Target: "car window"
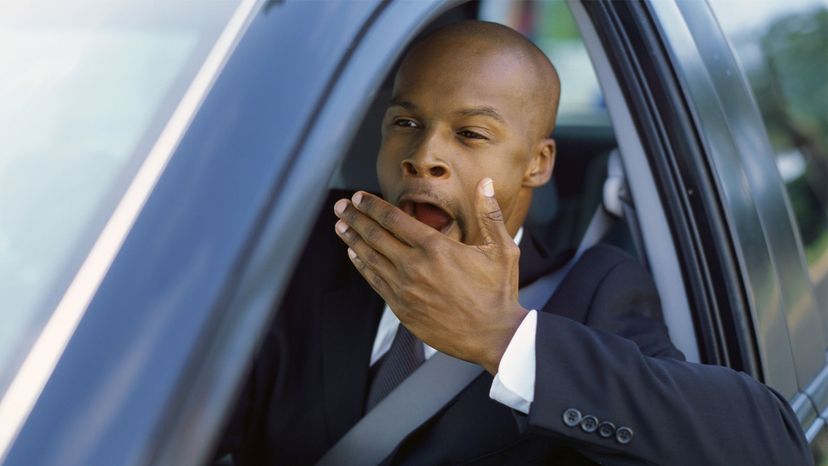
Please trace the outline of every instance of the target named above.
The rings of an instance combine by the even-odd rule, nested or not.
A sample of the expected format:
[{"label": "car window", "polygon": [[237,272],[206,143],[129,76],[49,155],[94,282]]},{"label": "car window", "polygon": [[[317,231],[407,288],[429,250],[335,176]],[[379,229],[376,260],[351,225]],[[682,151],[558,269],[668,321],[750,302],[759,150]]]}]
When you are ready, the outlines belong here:
[{"label": "car window", "polygon": [[799,232],[819,308],[828,310],[828,2],[821,0],[795,0],[782,2],[767,0],[712,0],[711,4],[739,62],[744,71],[761,114],[776,157],[776,165],[784,183]]},{"label": "car window", "polygon": [[169,1],[132,2],[105,0],[83,0],[71,2],[37,1],[0,3],[0,122],[0,257],[0,395],[5,389],[23,358],[45,324],[115,206],[235,8],[237,1],[216,0],[203,2]]},{"label": "car window", "polygon": [[560,77],[562,89],[558,115],[558,126],[589,125],[610,127],[609,117],[598,81],[577,27],[564,0],[515,1],[485,0],[481,2],[479,18],[483,20],[505,24],[521,32],[529,38],[552,60]]},{"label": "car window", "polygon": [[[535,190],[526,223],[538,233],[538,238],[552,254],[576,248],[602,198],[603,183],[606,178],[608,154],[616,145],[615,137],[598,80],[578,29],[564,0],[515,1],[485,0],[480,3],[478,19],[504,24],[522,33],[547,55],[559,74],[561,90],[556,126],[552,136],[556,140],[557,152],[552,182]],[[628,231],[623,227],[614,230],[604,239],[635,254]]]}]

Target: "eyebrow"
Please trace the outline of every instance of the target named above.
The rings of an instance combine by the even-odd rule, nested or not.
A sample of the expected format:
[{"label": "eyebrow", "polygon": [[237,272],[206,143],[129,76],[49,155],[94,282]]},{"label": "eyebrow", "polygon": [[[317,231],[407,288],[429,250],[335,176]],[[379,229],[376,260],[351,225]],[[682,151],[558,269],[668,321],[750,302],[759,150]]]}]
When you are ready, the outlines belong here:
[{"label": "eyebrow", "polygon": [[498,121],[503,124],[507,124],[505,120],[493,107],[487,106],[481,106],[460,110],[454,113],[464,116],[484,116],[492,118]]},{"label": "eyebrow", "polygon": [[404,108],[410,111],[415,111],[419,109],[416,105],[409,101],[404,100],[397,97],[392,97],[388,104],[388,107],[399,106]]},{"label": "eyebrow", "polygon": [[[455,112],[455,114],[468,117],[473,116],[483,116],[492,118],[503,124],[507,124],[505,120],[492,106],[479,106],[459,110]],[[394,97],[389,102],[388,107],[399,106],[411,111],[416,111],[420,109],[413,103],[409,101]]]}]

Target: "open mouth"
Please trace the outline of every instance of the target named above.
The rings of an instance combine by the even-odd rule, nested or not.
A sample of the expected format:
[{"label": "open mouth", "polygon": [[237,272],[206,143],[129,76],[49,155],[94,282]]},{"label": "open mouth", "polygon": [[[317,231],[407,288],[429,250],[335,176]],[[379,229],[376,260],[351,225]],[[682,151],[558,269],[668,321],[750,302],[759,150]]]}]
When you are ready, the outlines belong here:
[{"label": "open mouth", "polygon": [[434,204],[427,202],[419,202],[411,200],[404,200],[400,202],[399,208],[419,221],[443,233],[447,233],[455,221],[446,211]]}]

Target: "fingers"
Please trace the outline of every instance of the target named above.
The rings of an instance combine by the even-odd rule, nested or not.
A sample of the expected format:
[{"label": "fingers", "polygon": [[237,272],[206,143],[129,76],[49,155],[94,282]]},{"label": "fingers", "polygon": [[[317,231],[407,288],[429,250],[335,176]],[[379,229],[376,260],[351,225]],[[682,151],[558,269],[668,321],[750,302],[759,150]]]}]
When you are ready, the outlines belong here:
[{"label": "fingers", "polygon": [[369,193],[359,191],[352,196],[353,203],[359,211],[372,219],[397,238],[411,246],[419,245],[422,239],[437,232],[433,229],[428,227],[382,199]]},{"label": "fingers", "polygon": [[361,260],[364,263],[379,273],[385,275],[391,273],[394,269],[394,265],[384,256],[363,240],[357,232],[340,219],[335,225],[335,231],[339,236],[349,247],[349,251],[354,252]]},{"label": "fingers", "polygon": [[[343,235],[338,228],[337,232],[347,244],[353,248],[358,240],[363,240],[374,250],[385,256],[393,262],[397,262],[401,253],[409,247],[402,242],[375,220],[359,210],[349,200],[341,199],[334,205],[335,214],[341,219],[337,225],[342,225],[343,232],[348,234]],[[361,251],[355,249],[358,253]]]},{"label": "fingers", "polygon": [[503,214],[495,197],[493,181],[489,178],[484,178],[479,182],[476,201],[475,205],[478,222],[485,244],[489,245],[494,244],[508,244],[513,245],[513,239],[505,227]]},{"label": "fingers", "polygon": [[350,248],[348,250],[348,255],[357,270],[374,290],[381,296],[386,303],[390,303],[393,302],[394,295],[390,286],[385,280],[363,261],[359,257],[355,251]]}]

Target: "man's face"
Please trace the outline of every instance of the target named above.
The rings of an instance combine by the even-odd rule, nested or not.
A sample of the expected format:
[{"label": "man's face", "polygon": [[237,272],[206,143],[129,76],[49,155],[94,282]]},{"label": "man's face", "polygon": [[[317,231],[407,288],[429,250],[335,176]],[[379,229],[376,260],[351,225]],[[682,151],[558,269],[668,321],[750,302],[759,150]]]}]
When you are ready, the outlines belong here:
[{"label": "man's face", "polygon": [[392,101],[387,110],[382,125],[382,142],[377,161],[378,178],[384,198],[419,220],[464,243],[481,244],[481,238],[474,207],[477,185],[483,177],[493,178],[497,198],[509,231],[513,236],[522,223],[531,190],[525,183],[532,147],[537,135],[532,126],[531,96],[523,76],[525,69],[518,60],[503,53],[478,49],[466,50],[459,46],[450,48],[434,47],[408,58],[396,78]]}]

